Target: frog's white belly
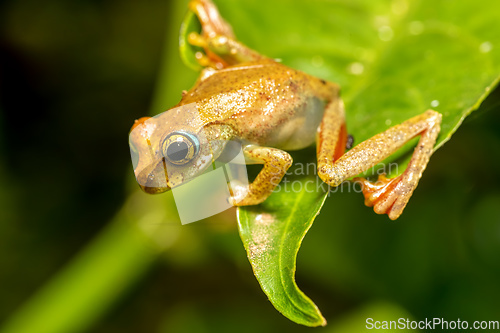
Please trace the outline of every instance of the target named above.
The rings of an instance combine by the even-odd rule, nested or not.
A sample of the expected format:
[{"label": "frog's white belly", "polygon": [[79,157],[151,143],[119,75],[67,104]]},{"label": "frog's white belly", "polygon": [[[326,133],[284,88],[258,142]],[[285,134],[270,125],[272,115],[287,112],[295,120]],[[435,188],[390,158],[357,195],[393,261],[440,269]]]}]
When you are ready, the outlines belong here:
[{"label": "frog's white belly", "polygon": [[316,97],[310,97],[302,105],[298,106],[294,118],[288,120],[278,127],[274,129],[270,138],[270,145],[283,150],[296,150],[305,148],[311,145],[315,142],[317,130],[321,122],[325,107],[325,103]]}]

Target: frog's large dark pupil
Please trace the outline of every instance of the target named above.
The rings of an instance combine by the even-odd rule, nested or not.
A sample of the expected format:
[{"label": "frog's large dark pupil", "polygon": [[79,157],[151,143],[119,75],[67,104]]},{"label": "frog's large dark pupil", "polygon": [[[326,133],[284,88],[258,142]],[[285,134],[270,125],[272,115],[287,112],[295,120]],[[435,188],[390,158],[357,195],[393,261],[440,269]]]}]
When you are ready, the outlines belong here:
[{"label": "frog's large dark pupil", "polygon": [[188,145],[184,142],[174,142],[169,145],[167,149],[167,155],[171,161],[178,161],[182,160],[187,157],[188,151]]}]

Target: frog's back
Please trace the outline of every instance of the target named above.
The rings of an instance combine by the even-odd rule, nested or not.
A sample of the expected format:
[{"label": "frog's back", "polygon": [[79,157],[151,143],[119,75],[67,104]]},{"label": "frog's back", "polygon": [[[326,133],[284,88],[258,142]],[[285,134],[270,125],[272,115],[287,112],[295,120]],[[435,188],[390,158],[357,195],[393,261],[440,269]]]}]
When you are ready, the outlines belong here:
[{"label": "frog's back", "polygon": [[271,146],[286,149],[300,149],[314,143],[316,131],[322,117],[325,103],[332,95],[332,87],[329,83],[270,60],[239,65],[216,71],[207,77],[199,81],[183,98],[179,105],[196,102],[200,115],[207,123],[222,122],[232,126],[240,138],[262,145]]}]

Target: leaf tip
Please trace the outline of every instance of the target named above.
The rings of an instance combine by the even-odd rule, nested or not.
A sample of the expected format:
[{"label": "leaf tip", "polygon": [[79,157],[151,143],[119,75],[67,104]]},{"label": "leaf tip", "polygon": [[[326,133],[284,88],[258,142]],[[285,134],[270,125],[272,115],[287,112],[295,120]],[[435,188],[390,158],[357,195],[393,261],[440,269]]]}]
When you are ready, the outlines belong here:
[{"label": "leaf tip", "polygon": [[325,327],[327,324],[327,322],[325,318],[323,317],[321,313],[319,313],[320,317],[320,321],[319,325],[316,326],[320,326]]},{"label": "leaf tip", "polygon": [[305,325],[313,327],[320,327],[318,326],[324,327],[327,325],[327,321],[323,316],[318,307],[311,301],[311,302],[315,308],[316,311],[315,316],[311,321],[310,324],[305,324]]}]

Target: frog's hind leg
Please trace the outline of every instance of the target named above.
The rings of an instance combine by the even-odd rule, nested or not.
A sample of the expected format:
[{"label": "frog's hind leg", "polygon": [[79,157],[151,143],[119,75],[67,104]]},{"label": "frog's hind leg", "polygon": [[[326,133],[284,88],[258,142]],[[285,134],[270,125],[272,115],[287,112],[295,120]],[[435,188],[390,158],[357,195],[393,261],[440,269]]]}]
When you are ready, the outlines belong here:
[{"label": "frog's hind leg", "polygon": [[340,97],[340,91],[338,87],[334,86],[335,97],[327,105],[318,131],[317,140],[317,150],[318,168],[324,165],[330,165],[344,154],[348,138],[345,121],[345,114],[343,101]]},{"label": "frog's hind leg", "polygon": [[189,4],[189,9],[196,14],[202,26],[202,34],[192,33],[187,37],[190,44],[204,48],[206,55],[198,55],[198,60],[202,66],[211,67],[218,69],[241,63],[268,59],[239,42],[234,35],[231,27],[221,16],[213,2],[209,0],[192,0]]},{"label": "frog's hind leg", "polygon": [[441,114],[431,110],[425,112],[385,131],[357,145],[343,155],[339,152],[343,148],[337,135],[343,137],[344,128],[343,121],[343,107],[341,101],[335,100],[328,105],[320,128],[318,150],[318,174],[321,179],[331,186],[338,186],[345,180],[366,171],[392,154],[412,138],[420,135],[420,139],[406,170],[403,174],[392,179],[387,179],[382,175],[374,185],[363,178],[353,179],[363,184],[363,190],[366,206],[374,206],[374,211],[379,214],[388,214],[389,218],[396,219],[401,215],[415,188],[433,152],[433,148],[440,130]]}]

